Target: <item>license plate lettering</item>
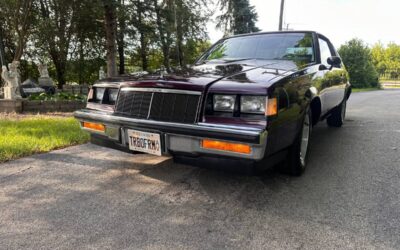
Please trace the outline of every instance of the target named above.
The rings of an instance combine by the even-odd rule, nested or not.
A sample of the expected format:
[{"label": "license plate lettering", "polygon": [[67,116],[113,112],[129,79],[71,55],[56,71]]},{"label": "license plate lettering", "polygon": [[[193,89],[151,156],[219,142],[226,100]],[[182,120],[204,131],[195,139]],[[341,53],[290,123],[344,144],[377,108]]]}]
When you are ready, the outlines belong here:
[{"label": "license plate lettering", "polygon": [[128,138],[129,148],[132,150],[151,154],[161,156],[161,145],[160,134],[155,133],[151,133],[133,130],[128,130]]},{"label": "license plate lettering", "polygon": [[130,139],[130,143],[132,146],[147,149],[152,150],[156,150],[156,151],[160,150],[160,145],[158,140],[145,139],[143,138],[135,137],[131,136]]}]

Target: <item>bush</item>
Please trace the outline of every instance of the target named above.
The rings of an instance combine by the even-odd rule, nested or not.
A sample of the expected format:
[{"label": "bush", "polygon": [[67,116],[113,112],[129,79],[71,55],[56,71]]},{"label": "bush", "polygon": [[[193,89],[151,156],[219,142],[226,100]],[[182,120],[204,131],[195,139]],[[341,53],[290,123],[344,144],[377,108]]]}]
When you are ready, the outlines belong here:
[{"label": "bush", "polygon": [[53,95],[44,93],[38,94],[33,94],[28,97],[29,100],[46,101],[60,101],[64,100],[79,101],[86,101],[87,96],[78,94],[73,94],[62,92],[61,92]]},{"label": "bush", "polygon": [[350,83],[356,88],[379,87],[379,76],[377,71],[373,63],[371,54],[371,50],[366,46],[362,40],[358,39],[352,39],[352,40],[343,45],[339,49],[339,53],[348,71],[350,79]]}]

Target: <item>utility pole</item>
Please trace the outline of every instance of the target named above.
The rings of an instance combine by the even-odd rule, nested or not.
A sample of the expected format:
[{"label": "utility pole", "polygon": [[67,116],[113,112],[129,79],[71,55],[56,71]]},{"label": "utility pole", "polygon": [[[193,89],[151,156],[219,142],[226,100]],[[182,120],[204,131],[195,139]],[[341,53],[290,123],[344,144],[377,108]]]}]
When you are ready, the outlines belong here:
[{"label": "utility pole", "polygon": [[279,25],[279,31],[282,31],[283,29],[283,22],[284,6],[284,0],[281,0],[280,14]]}]

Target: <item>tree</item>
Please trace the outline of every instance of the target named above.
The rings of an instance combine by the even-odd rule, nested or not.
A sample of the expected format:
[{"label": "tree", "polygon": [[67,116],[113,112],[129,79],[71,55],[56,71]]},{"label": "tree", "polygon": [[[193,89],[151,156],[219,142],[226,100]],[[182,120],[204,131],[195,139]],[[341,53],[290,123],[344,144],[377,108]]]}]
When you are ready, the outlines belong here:
[{"label": "tree", "polygon": [[12,60],[20,61],[26,46],[26,44],[31,34],[33,24],[35,24],[35,19],[36,17],[34,7],[34,0],[2,0],[2,4],[0,6],[0,21],[3,27],[1,31],[9,40],[8,47],[12,53]]},{"label": "tree", "polygon": [[371,52],[372,61],[375,67],[380,75],[384,74],[387,68],[385,54],[385,49],[382,43],[377,43],[372,47]]},{"label": "tree", "polygon": [[119,0],[119,2],[117,12],[118,17],[117,34],[117,47],[119,59],[119,74],[121,75],[125,74],[125,36],[127,32],[127,22],[128,16],[126,11],[124,10],[125,6],[125,0]]},{"label": "tree", "polygon": [[152,71],[159,70],[162,65],[167,71],[171,72],[173,67],[178,65],[183,67],[188,63],[192,63],[198,55],[207,45],[206,24],[212,12],[207,8],[211,0],[101,0],[91,1],[69,0],[2,0],[0,7],[0,27],[6,53],[6,61],[10,62],[15,58],[21,58],[21,71],[24,79],[38,76],[36,64],[40,62],[48,64],[50,74],[56,81],[59,88],[69,82],[86,83],[93,83],[98,77],[98,71],[101,66],[107,65],[108,74],[112,76],[117,74],[118,64],[120,74],[140,70]]},{"label": "tree", "polygon": [[107,62],[107,75],[110,77],[117,75],[116,56],[116,27],[117,22],[116,9],[116,2],[113,0],[103,0],[104,12],[104,16],[106,36],[106,40]]},{"label": "tree", "polygon": [[104,18],[103,7],[101,3],[97,1],[92,2],[86,1],[78,1],[77,17],[74,21],[76,22],[72,40],[71,41],[70,49],[67,66],[66,80],[72,82],[76,82],[80,84],[94,82],[98,77],[99,68],[106,65],[105,59],[106,55],[104,48],[105,40],[105,36],[104,23],[100,21]]},{"label": "tree", "polygon": [[[35,47],[45,49],[48,53],[55,67],[56,75],[59,89],[66,83],[66,75],[68,56],[70,51],[71,41],[72,41],[76,26],[77,11],[79,8],[79,0],[39,0],[40,8],[39,24],[35,33],[36,39]],[[43,55],[41,53],[39,60],[42,60]]]},{"label": "tree", "polygon": [[159,42],[162,50],[163,56],[163,65],[168,72],[170,71],[170,47],[172,43],[171,35],[172,29],[173,17],[171,9],[171,1],[168,1],[161,4],[157,0],[153,0],[153,6],[155,13]]},{"label": "tree", "polygon": [[208,10],[208,2],[205,0],[196,1],[186,0],[174,0],[176,4],[175,9],[174,18],[176,23],[175,26],[176,42],[175,40],[176,47],[176,51],[178,60],[177,64],[181,67],[186,67],[187,62],[187,58],[185,54],[186,47],[189,41],[203,41],[207,36],[205,30],[205,26],[211,14]]},{"label": "tree", "polygon": [[220,10],[224,13],[217,17],[217,28],[223,30],[225,33],[225,35],[234,34],[234,35],[239,34],[257,32],[261,30],[255,26],[258,19],[258,15],[254,7],[250,5],[249,0],[219,0]]},{"label": "tree", "polygon": [[339,52],[346,67],[349,73],[351,83],[355,88],[372,87],[377,87],[379,84],[379,77],[374,65],[373,60],[371,54],[371,50],[366,46],[362,40],[358,39],[353,39],[343,45],[339,48]]},{"label": "tree", "polygon": [[379,73],[382,78],[393,79],[398,79],[400,76],[400,46],[394,43],[390,43],[385,47],[380,43],[378,43],[373,46],[372,50],[372,54],[373,62]]}]

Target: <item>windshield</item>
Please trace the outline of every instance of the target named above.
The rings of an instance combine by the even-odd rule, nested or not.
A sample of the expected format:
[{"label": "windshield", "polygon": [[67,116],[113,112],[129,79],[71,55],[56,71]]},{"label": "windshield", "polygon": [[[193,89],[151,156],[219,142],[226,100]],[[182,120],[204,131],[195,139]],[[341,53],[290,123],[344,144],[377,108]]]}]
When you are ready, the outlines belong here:
[{"label": "windshield", "polygon": [[234,61],[248,59],[277,60],[290,60],[299,63],[308,64],[315,61],[314,49],[313,44],[313,39],[311,33],[276,33],[274,34],[267,34],[248,36],[229,38],[218,43],[199,60],[200,63],[215,60]]}]

